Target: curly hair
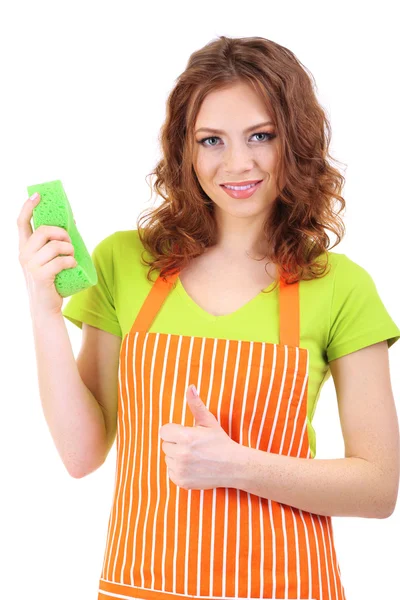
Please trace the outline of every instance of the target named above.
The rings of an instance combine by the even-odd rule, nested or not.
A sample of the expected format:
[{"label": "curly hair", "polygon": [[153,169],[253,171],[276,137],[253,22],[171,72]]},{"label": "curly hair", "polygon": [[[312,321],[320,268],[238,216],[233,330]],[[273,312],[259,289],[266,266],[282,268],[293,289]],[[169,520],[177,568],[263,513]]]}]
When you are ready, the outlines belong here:
[{"label": "curly hair", "polygon": [[[264,223],[265,239],[270,250],[269,257],[277,266],[277,271],[287,284],[324,276],[328,263],[329,238],[325,228],[335,234],[337,239],[332,248],[340,242],[345,232],[345,226],[339,214],[346,206],[341,194],[345,177],[328,162],[328,150],[331,139],[330,123],[314,92],[315,79],[290,50],[270,40],[261,37],[233,38],[220,36],[192,54],[184,71],[179,77],[167,100],[166,118],[159,135],[163,157],[150,175],[156,176],[153,188],[164,200],[160,206],[142,211],[137,220],[138,235],[145,249],[142,254],[142,264],[150,265],[147,280],[156,269],[163,278],[182,269],[194,258],[216,243],[217,231],[213,202],[200,186],[192,164],[195,121],[203,101],[210,92],[244,82],[250,84],[260,96],[274,121],[278,140],[277,183],[279,192]],[[341,204],[339,212],[333,211],[335,199]],[[319,262],[320,255],[325,254],[325,265]],[[144,259],[144,251],[150,252],[150,260]]]}]

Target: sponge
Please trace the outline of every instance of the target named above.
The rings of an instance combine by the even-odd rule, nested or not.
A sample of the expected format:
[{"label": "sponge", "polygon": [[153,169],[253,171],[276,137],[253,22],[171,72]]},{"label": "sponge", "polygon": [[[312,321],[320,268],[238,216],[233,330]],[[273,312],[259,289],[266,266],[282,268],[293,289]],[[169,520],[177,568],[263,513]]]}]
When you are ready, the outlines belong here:
[{"label": "sponge", "polygon": [[74,256],[78,264],[74,267],[65,269],[56,274],[54,281],[55,288],[61,297],[68,297],[96,284],[98,280],[97,272],[90,255],[79,233],[75,224],[71,208],[60,179],[49,182],[33,185],[27,187],[29,196],[36,192],[40,194],[39,204],[33,208],[33,225],[35,230],[42,225],[63,227],[68,233],[75,250]]}]

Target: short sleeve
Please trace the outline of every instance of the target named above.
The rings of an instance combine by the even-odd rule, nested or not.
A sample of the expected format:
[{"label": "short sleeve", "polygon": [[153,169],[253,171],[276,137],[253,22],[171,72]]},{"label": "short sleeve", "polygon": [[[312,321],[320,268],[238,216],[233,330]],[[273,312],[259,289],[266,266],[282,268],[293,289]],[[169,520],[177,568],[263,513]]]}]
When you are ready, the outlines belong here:
[{"label": "short sleeve", "polygon": [[362,267],[350,259],[345,254],[341,254],[337,264],[334,280],[332,298],[330,327],[326,352],[328,362],[335,359],[373,344],[386,340],[390,348],[400,337],[400,330],[391,317],[383,303],[371,275]]},{"label": "short sleeve", "polygon": [[66,305],[62,311],[63,316],[77,326],[82,329],[82,322],[119,336],[122,338],[122,331],[117,316],[114,302],[113,285],[114,270],[113,259],[113,249],[114,233],[103,240],[96,246],[91,255],[98,276],[98,280],[97,284],[86,289],[71,296]]}]

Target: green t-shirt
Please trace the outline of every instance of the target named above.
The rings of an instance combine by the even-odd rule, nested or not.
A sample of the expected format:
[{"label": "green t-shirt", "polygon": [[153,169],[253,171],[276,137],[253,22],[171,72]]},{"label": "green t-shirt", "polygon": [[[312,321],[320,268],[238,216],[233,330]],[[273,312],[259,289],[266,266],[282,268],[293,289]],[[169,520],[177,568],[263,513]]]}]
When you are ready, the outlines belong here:
[{"label": "green t-shirt", "polygon": [[[400,330],[388,313],[381,299],[371,276],[366,270],[343,254],[328,252],[331,271],[322,278],[300,282],[300,346],[309,349],[308,414],[307,424],[312,457],[316,455],[316,437],[312,422],[321,389],[330,376],[329,361],[387,339],[389,347],[400,338]],[[92,258],[98,274],[98,284],[71,296],[63,310],[63,315],[81,329],[83,322],[123,338],[129,331],[152,285],[146,278],[149,267],[141,262],[142,245],[137,230],[116,231],[100,242],[93,251]],[[279,343],[279,287],[270,293],[260,293],[234,313],[221,316],[213,316],[198,306],[186,292],[178,277],[176,287],[172,289],[150,327],[148,332],[275,343]],[[157,275],[153,271],[152,280]],[[146,251],[145,258],[150,257]]]}]

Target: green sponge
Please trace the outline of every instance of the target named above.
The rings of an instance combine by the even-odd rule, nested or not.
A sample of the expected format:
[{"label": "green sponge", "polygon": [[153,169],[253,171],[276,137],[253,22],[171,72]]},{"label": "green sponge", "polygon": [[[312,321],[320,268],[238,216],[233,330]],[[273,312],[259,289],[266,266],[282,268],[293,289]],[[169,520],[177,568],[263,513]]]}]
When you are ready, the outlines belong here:
[{"label": "green sponge", "polygon": [[68,233],[75,250],[74,256],[78,264],[74,267],[62,270],[55,276],[54,284],[58,293],[63,297],[68,297],[96,284],[98,279],[96,270],[90,255],[76,227],[70,205],[60,180],[56,180],[26,187],[30,196],[37,191],[40,195],[40,202],[33,210],[33,223],[35,231],[41,225],[57,226],[64,228]]}]

